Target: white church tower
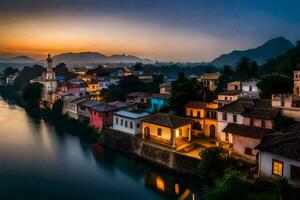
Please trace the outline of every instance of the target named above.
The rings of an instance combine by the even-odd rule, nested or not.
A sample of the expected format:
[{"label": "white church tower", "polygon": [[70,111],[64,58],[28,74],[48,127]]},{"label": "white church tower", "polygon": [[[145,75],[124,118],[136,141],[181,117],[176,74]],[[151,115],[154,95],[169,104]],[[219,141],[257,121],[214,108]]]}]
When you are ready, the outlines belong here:
[{"label": "white church tower", "polygon": [[298,64],[296,70],[294,72],[293,83],[294,81],[293,94],[296,96],[300,96],[300,64]]}]

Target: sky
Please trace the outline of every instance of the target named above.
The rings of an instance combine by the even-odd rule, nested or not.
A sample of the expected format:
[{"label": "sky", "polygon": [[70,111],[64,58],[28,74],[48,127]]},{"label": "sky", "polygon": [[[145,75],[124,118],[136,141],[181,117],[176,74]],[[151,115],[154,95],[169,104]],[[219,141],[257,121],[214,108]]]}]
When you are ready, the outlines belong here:
[{"label": "sky", "polygon": [[42,59],[48,53],[56,54],[66,52],[96,51],[106,55],[119,54],[129,54],[154,60],[167,61],[192,62],[209,61],[222,54],[238,49],[242,50],[258,46],[272,38],[282,36],[294,42],[300,39],[300,0],[294,0],[155,0],[6,0],[0,2],[0,56],[27,55]]}]

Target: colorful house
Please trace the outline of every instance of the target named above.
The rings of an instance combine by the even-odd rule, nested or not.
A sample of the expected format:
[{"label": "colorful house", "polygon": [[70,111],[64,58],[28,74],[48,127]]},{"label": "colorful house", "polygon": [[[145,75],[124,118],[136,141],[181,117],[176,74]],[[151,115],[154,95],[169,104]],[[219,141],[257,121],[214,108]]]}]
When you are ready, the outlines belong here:
[{"label": "colorful house", "polygon": [[191,141],[191,126],[193,122],[192,120],[171,114],[163,113],[157,113],[142,120],[142,137],[144,140],[163,145],[164,146],[177,149],[176,148],[179,146],[187,143]]},{"label": "colorful house", "polygon": [[148,112],[135,110],[135,111],[120,110],[120,111],[113,113],[113,129],[119,131],[129,134],[135,135],[140,134],[141,134],[141,120],[145,117],[150,115]]},{"label": "colorful house", "polygon": [[239,90],[230,90],[222,92],[218,95],[218,101],[219,107],[221,107],[231,102],[235,101],[240,98],[242,97],[242,92]]},{"label": "colorful house", "polygon": [[213,91],[217,88],[219,83],[219,79],[221,75],[221,73],[217,72],[215,73],[205,73],[201,76],[200,80],[203,84],[205,87],[209,88],[209,90]]},{"label": "colorful house", "polygon": [[90,111],[89,111],[91,107],[95,106],[100,104],[100,102],[88,99],[86,99],[86,100],[78,104],[78,116],[79,120],[84,121],[89,121],[90,117]]},{"label": "colorful house", "polygon": [[94,127],[97,128],[101,129],[106,126],[109,126],[113,124],[113,112],[115,112],[119,110],[119,107],[113,106],[114,105],[105,104],[101,103],[103,104],[99,104],[90,108],[90,115],[89,124]]},{"label": "colorful house", "polygon": [[85,101],[85,98],[82,98],[75,97],[71,98],[68,98],[63,100],[63,114],[67,114],[70,117],[76,119],[78,119],[78,104],[80,104],[80,103]]},{"label": "colorful house", "polygon": [[126,95],[126,102],[131,103],[144,104],[148,104],[151,96],[151,93],[147,92],[133,92]]},{"label": "colorful house", "polygon": [[216,136],[217,126],[218,128],[217,112],[218,104],[215,102],[208,103],[197,101],[191,101],[186,105],[185,106],[186,112],[186,116],[192,119],[193,119],[194,123],[193,122],[192,130],[193,136],[203,136],[210,137],[214,139]]},{"label": "colorful house", "polygon": [[164,106],[167,105],[168,101],[171,96],[170,94],[166,94],[158,93],[160,94],[155,94],[151,96],[150,101],[150,106],[151,106],[148,110],[148,112],[152,113],[157,112]]}]

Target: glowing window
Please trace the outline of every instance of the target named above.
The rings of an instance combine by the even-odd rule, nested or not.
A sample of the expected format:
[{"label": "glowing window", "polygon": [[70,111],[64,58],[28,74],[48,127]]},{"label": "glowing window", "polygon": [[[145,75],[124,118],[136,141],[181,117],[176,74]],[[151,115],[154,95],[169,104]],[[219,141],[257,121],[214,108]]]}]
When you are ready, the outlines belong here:
[{"label": "glowing window", "polygon": [[273,160],[272,165],[272,174],[278,176],[283,176],[283,162],[275,160]]},{"label": "glowing window", "polygon": [[162,178],[158,176],[156,179],[156,185],[159,190],[164,191],[165,191],[165,186],[164,182]]}]

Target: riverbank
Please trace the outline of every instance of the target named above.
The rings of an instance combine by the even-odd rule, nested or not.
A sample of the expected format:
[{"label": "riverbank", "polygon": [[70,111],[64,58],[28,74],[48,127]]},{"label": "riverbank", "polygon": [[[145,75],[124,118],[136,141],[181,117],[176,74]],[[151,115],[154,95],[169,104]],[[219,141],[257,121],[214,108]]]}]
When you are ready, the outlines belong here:
[{"label": "riverbank", "polygon": [[164,148],[153,143],[143,140],[140,135],[136,136],[131,135],[118,131],[113,130],[108,128],[103,129],[101,137],[98,141],[98,143],[106,147],[125,153],[147,162],[159,167],[163,167],[172,171],[183,174],[197,176],[197,171],[196,171],[199,160],[195,159],[195,158],[183,156],[168,148]]}]

